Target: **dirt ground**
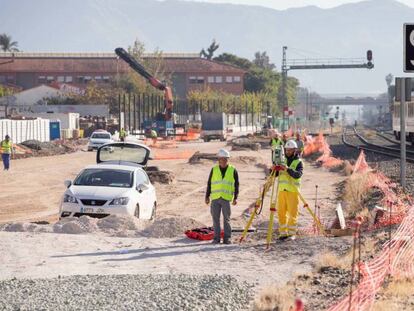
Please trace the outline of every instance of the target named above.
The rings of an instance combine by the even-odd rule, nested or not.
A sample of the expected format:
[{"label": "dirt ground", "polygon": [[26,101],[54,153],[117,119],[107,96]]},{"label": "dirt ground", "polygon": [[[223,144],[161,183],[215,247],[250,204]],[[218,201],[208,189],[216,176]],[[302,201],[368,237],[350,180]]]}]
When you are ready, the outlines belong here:
[{"label": "dirt ground", "polygon": [[[282,285],[298,274],[310,272],[318,254],[325,250],[341,253],[349,247],[349,238],[302,237],[285,243],[275,242],[269,252],[264,253],[264,234],[254,234],[241,246],[237,244],[214,246],[206,242],[192,241],[183,236],[172,239],[138,238],[124,238],[95,235],[76,235],[30,232],[0,232],[0,278],[51,277],[59,275],[90,274],[155,273],[231,274],[242,280],[254,283],[260,287],[271,284]],[[63,180],[73,179],[84,166],[95,162],[95,152],[78,152],[71,154],[51,157],[31,158],[13,161],[9,172],[0,171],[0,223],[36,221],[56,221],[59,203],[64,189]],[[183,159],[182,154],[191,154],[197,151],[215,153],[226,144],[221,142],[199,143],[179,143],[174,149],[155,149],[155,154],[170,154],[181,159],[155,160],[148,164],[173,172],[176,180],[171,184],[155,184],[158,200],[158,216],[187,216],[207,225],[212,225],[209,208],[204,202],[206,183],[213,161],[203,160],[197,164],[189,164],[187,159]],[[264,165],[270,165],[270,150],[232,152],[232,162],[238,170],[240,178],[239,204],[232,209],[232,226],[243,228],[245,221],[242,215],[256,199],[261,185],[265,179]],[[337,199],[337,187],[346,177],[316,167],[310,163],[305,163],[302,192],[312,207],[315,199],[315,186],[318,185],[318,197],[322,216],[333,217]],[[312,218],[302,208],[299,222],[301,227],[309,227]],[[269,207],[267,203],[257,223],[268,221]],[[239,237],[234,234],[234,242]]]}]

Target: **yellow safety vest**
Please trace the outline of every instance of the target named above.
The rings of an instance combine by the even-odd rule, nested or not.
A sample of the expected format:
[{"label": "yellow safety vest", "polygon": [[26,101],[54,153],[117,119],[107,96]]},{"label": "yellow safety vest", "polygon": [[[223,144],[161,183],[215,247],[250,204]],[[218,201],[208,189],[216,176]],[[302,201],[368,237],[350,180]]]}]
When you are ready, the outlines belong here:
[{"label": "yellow safety vest", "polygon": [[[296,192],[300,191],[301,183],[301,178],[296,179],[292,177],[285,171],[281,171],[279,177],[279,192],[281,191]],[[297,159],[293,160],[289,167],[290,168],[294,170],[296,170],[296,169],[298,165],[302,161],[300,159]],[[286,165],[287,163],[287,159],[285,163]]]},{"label": "yellow safety vest", "polygon": [[155,130],[151,130],[151,137],[153,138],[157,138],[157,132]]},{"label": "yellow safety vest", "polygon": [[224,178],[223,177],[219,165],[216,165],[213,170],[211,181],[211,199],[213,200],[221,198],[228,201],[232,201],[234,195],[235,189],[234,168],[232,165],[228,165]]},{"label": "yellow safety vest", "polygon": [[280,139],[278,139],[272,138],[271,142],[271,146],[277,146],[275,147],[279,146],[283,146],[284,145],[282,140]]},{"label": "yellow safety vest", "polygon": [[10,139],[8,142],[5,140],[4,139],[1,143],[1,149],[2,153],[7,154],[11,154],[12,148],[12,143]]},{"label": "yellow safety vest", "polygon": [[122,138],[126,137],[127,133],[125,132],[127,131],[121,130],[119,136],[121,138]]}]

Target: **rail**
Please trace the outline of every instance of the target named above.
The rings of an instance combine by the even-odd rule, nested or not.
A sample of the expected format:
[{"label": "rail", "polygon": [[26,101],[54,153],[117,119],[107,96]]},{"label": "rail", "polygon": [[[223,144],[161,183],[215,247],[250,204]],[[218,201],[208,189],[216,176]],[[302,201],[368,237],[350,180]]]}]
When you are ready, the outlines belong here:
[{"label": "rail", "polygon": [[[387,156],[391,158],[400,158],[400,155],[397,155],[392,153],[371,148],[359,145],[354,145],[348,142],[345,137],[346,135],[346,130],[344,130],[342,134],[342,140],[343,144],[347,146],[358,150],[362,150]],[[414,163],[414,158],[410,158],[408,157],[407,156],[406,161],[410,163]],[[376,146],[378,148],[382,149],[382,146],[373,145]]]}]

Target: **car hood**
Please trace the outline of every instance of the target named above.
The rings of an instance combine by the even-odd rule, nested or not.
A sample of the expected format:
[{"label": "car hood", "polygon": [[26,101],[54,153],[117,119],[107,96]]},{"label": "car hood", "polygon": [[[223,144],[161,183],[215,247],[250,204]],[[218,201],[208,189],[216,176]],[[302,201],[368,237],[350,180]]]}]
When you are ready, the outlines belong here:
[{"label": "car hood", "polygon": [[128,196],[128,194],[131,190],[131,188],[104,187],[88,186],[81,186],[71,185],[70,190],[74,196],[80,199],[93,199],[91,198],[100,199],[105,199],[107,200],[120,197]]}]

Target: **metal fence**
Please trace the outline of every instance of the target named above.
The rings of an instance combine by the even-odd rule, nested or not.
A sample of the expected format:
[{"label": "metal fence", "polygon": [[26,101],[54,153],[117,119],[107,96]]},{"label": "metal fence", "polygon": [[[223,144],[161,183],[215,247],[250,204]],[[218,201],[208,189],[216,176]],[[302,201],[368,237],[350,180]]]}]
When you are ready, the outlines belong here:
[{"label": "metal fence", "polygon": [[[201,114],[204,112],[222,112],[226,109],[227,124],[235,127],[253,130],[267,122],[267,114],[261,111],[257,111],[252,103],[245,103],[242,105],[236,102],[226,106],[220,101],[197,101],[177,100],[174,102],[173,113],[174,123],[184,125],[191,123],[201,123]],[[119,128],[123,127],[128,129],[132,132],[143,130],[143,124],[145,120],[152,120],[156,119],[158,115],[164,112],[164,97],[151,94],[119,94],[118,98],[119,124]]]}]

